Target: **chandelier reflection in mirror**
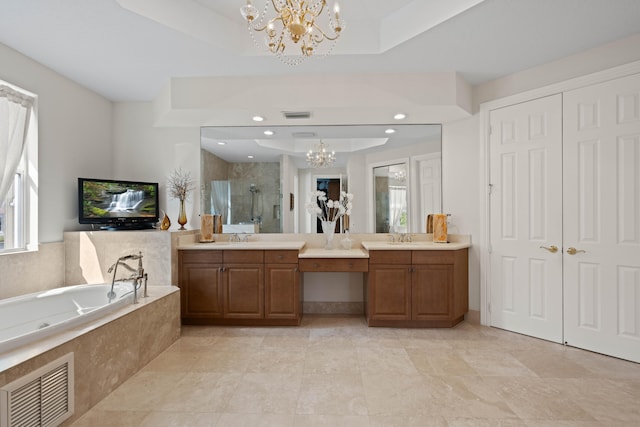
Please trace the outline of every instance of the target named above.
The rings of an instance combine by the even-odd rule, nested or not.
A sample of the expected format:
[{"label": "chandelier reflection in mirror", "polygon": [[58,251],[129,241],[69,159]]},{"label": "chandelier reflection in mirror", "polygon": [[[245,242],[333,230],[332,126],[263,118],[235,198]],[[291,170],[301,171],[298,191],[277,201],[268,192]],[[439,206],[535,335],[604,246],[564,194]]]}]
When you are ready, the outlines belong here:
[{"label": "chandelier reflection in mirror", "polygon": [[[253,5],[251,0],[246,0],[246,4],[240,8],[241,15],[247,21],[249,33],[257,46],[255,33],[265,31],[265,41],[269,51],[274,54],[283,62],[290,65],[297,65],[301,63],[307,58],[317,53],[318,48],[324,41],[328,42],[323,54],[328,55],[333,48],[345,25],[340,18],[339,4],[335,3],[332,14],[327,7],[326,0],[309,1],[305,0],[265,0],[265,6],[261,15]],[[271,5],[275,14],[271,19],[267,16],[271,9]],[[322,28],[322,24],[331,29],[331,33]],[[295,47],[300,48],[299,55],[295,55]],[[293,46],[287,51],[288,46]]]},{"label": "chandelier reflection in mirror", "polygon": [[330,166],[336,159],[335,151],[328,151],[327,147],[321,140],[319,145],[315,147],[315,150],[309,150],[306,156],[306,160],[309,165],[315,168],[319,168],[326,167]]}]

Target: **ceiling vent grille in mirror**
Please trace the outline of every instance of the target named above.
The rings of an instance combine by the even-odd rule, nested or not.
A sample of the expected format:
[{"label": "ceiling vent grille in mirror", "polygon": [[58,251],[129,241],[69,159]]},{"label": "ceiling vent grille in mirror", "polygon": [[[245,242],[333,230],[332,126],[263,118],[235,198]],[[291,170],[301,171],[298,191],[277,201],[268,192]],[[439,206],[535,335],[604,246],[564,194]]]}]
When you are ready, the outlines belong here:
[{"label": "ceiling vent grille in mirror", "polygon": [[313,138],[317,136],[318,135],[314,132],[294,132],[290,135],[295,138]]},{"label": "ceiling vent grille in mirror", "polygon": [[311,118],[311,112],[303,111],[283,111],[282,113],[286,119],[307,119]]}]

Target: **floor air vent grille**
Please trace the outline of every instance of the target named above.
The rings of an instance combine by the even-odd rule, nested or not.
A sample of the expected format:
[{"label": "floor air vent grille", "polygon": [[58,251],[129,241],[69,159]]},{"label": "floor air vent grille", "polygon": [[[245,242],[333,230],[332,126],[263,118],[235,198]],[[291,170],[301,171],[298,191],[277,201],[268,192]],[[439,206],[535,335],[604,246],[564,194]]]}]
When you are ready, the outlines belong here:
[{"label": "floor air vent grille", "polygon": [[0,408],[3,415],[0,421],[0,427],[52,427],[57,426],[72,415],[74,411],[73,353],[70,353],[23,377],[5,386],[0,389]]}]

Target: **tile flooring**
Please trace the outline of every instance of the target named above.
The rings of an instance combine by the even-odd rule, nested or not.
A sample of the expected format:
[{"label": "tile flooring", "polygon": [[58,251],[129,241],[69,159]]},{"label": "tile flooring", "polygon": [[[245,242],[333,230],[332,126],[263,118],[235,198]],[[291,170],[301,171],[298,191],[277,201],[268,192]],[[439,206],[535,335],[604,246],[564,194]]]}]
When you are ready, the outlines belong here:
[{"label": "tile flooring", "polygon": [[183,327],[182,338],[74,423],[74,427],[199,426],[404,426],[640,426],[640,365],[492,328],[463,323],[452,329],[403,329],[367,328],[363,317],[321,317],[305,316],[301,327],[265,328],[224,327]]}]

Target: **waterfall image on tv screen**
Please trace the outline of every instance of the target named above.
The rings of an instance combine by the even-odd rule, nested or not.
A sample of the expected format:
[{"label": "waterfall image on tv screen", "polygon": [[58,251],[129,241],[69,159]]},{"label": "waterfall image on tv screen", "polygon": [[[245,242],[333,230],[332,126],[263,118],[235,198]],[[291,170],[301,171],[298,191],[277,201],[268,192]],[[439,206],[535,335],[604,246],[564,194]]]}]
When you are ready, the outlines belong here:
[{"label": "waterfall image on tv screen", "polygon": [[156,215],[156,186],[149,184],[144,184],[101,181],[85,181],[82,183],[83,205],[83,218],[87,219],[96,218],[120,218],[124,217],[141,218],[154,218]]}]

